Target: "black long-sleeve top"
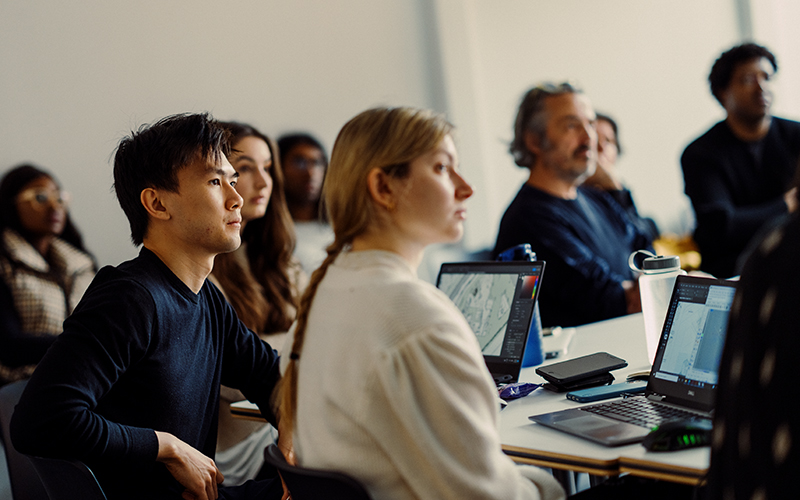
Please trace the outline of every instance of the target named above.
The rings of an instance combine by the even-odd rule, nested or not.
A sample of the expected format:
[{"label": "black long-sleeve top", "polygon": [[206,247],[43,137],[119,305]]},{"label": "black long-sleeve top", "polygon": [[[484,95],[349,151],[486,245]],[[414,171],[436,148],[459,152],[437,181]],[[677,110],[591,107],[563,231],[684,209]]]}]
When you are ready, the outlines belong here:
[{"label": "black long-sleeve top", "polygon": [[109,498],[179,498],[183,489],[157,460],[158,444],[155,430],[171,433],[208,456],[214,457],[217,427],[220,384],[240,389],[249,399],[257,403],[265,415],[271,416],[269,398],[279,378],[277,353],[243,325],[218,289],[207,280],[198,294],[194,294],[156,255],[144,248],[137,259],[100,271],[73,314],[64,322],[64,331],[42,360],[29,383],[14,414],[11,429],[14,445],[23,453],[49,457],[78,458],[92,467]]},{"label": "black long-sleeve top", "polygon": [[725,121],[719,122],[687,147],[681,158],[686,194],[690,199],[696,216],[696,226],[694,237],[702,255],[701,269],[724,279],[735,274],[737,258],[764,223],[787,212],[783,196],[789,188],[798,164],[800,153],[800,123],[773,117],[767,136],[758,141],[745,142],[735,136]]}]

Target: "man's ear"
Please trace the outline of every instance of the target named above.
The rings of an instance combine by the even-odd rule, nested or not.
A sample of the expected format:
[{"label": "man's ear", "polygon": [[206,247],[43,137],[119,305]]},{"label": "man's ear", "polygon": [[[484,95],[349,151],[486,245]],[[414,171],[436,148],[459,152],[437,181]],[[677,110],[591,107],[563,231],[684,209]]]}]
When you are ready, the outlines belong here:
[{"label": "man's ear", "polygon": [[524,134],[524,143],[527,149],[532,153],[537,156],[541,153],[541,149],[540,145],[541,141],[537,134],[531,131],[525,131]]},{"label": "man's ear", "polygon": [[153,188],[145,188],[140,195],[140,201],[149,215],[157,219],[166,220],[170,219],[170,215],[167,209],[162,202],[159,191]]},{"label": "man's ear", "polygon": [[720,103],[727,112],[729,108],[729,104],[728,104],[730,93],[730,84],[728,87],[718,92],[719,99],[718,99]]},{"label": "man's ear", "polygon": [[395,194],[391,181],[393,179],[381,169],[376,167],[369,172],[367,178],[367,185],[369,193],[376,204],[387,209],[388,211],[392,211],[396,207]]}]

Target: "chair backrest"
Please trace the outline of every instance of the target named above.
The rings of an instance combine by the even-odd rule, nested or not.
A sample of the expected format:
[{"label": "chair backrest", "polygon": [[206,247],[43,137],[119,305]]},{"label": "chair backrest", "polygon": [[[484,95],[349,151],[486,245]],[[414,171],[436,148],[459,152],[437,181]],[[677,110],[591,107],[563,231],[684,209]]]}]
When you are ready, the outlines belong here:
[{"label": "chair backrest", "polygon": [[50,500],[108,500],[92,471],[84,463],[74,460],[66,460],[45,458],[29,456],[30,460],[43,483]]},{"label": "chair backrest", "polygon": [[304,468],[288,464],[277,445],[271,444],[265,450],[265,461],[278,469],[291,494],[293,500],[371,500],[370,496],[360,483],[348,475],[337,472]]},{"label": "chair backrest", "polygon": [[26,380],[11,383],[0,387],[0,428],[4,445],[13,500],[48,500],[47,493],[33,466],[26,456],[19,453],[14,448],[10,438],[9,424],[15,407],[27,383]]}]

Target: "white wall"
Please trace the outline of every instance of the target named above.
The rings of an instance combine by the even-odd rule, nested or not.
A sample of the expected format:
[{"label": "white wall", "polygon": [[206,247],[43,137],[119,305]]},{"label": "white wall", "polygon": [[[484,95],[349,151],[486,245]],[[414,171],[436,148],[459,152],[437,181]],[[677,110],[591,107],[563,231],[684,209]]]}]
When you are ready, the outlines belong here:
[{"label": "white wall", "polygon": [[217,118],[249,121],[273,136],[291,129],[312,130],[329,148],[342,124],[362,109],[380,104],[442,108],[434,81],[437,67],[431,62],[428,2],[399,0],[330,2],[326,0],[240,0],[223,3],[209,0],[151,0],[132,2],[111,2],[104,0],[49,1],[1,0],[0,5],[0,173],[21,161],[32,161],[51,170],[74,196],[71,213],[101,264],[116,264],[137,254],[130,242],[127,222],[112,193],[110,157],[117,143],[130,129],[172,113],[210,110]]},{"label": "white wall", "polygon": [[[626,183],[633,190],[640,212],[654,217],[662,229],[681,233],[691,228],[691,210],[684,195],[678,156],[689,141],[724,115],[709,93],[706,80],[711,64],[721,51],[739,41],[736,13],[732,0],[648,2],[637,0],[592,1],[574,0],[549,1],[509,0],[501,2],[442,0],[438,4],[441,23],[467,26],[442,44],[451,63],[445,66],[445,76],[471,98],[448,102],[462,133],[462,141],[468,142],[476,156],[461,158],[479,188],[474,200],[488,230],[470,234],[470,245],[493,246],[498,220],[528,174],[526,169],[517,168],[506,149],[513,136],[513,122],[522,93],[540,81],[570,81],[580,84],[597,108],[617,118],[624,152],[619,166]],[[465,128],[457,116],[478,117]],[[472,69],[466,74],[454,60]]]},{"label": "white wall", "polygon": [[[711,64],[721,51],[739,41],[736,0],[673,0],[669,2],[547,0],[295,0],[236,0],[224,3],[207,0],[112,2],[101,0],[50,1],[2,0],[0,7],[0,173],[21,161],[33,161],[51,170],[74,195],[72,214],[101,264],[115,264],[134,255],[126,221],[111,192],[110,157],[118,140],[132,128],[172,113],[210,110],[217,118],[249,121],[273,136],[292,129],[310,129],[329,147],[342,124],[357,112],[377,104],[423,106],[446,112],[458,128],[458,143],[464,171],[477,190],[470,207],[465,244],[470,250],[492,245],[501,214],[526,176],[505,151],[518,101],[525,89],[542,80],[574,80],[581,84],[596,106],[618,118],[625,150],[620,168],[643,213],[654,216],[664,229],[685,230],[686,204],[678,160],[684,145],[724,115],[707,90],[706,78]],[[772,24],[789,0],[764,0],[755,11],[753,34],[772,44]],[[800,66],[773,44],[782,64],[781,77],[787,89],[800,78]],[[786,102],[778,95],[778,109]]]},{"label": "white wall", "polygon": [[775,94],[773,109],[774,114],[797,120],[800,119],[800,94],[797,90],[800,83],[800,35],[798,29],[798,20],[800,20],[800,3],[792,0],[753,0],[751,4],[753,37],[768,47],[775,53],[779,68],[773,86]]}]

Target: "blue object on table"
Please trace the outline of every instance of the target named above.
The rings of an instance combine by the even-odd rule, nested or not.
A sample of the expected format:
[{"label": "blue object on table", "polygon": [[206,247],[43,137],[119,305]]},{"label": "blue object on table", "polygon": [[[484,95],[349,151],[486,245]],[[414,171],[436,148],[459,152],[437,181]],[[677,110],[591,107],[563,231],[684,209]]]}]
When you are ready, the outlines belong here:
[{"label": "blue object on table", "polygon": [[[524,351],[522,362],[522,368],[540,365],[544,360],[544,355],[542,347],[542,328],[538,300],[535,305],[527,342]],[[524,243],[507,249],[499,254],[496,261],[536,261],[536,254],[532,249],[530,244]]]},{"label": "blue object on table", "polygon": [[512,400],[526,396],[541,386],[538,384],[527,382],[518,382],[516,383],[508,384],[499,389],[499,397],[505,400]]}]

